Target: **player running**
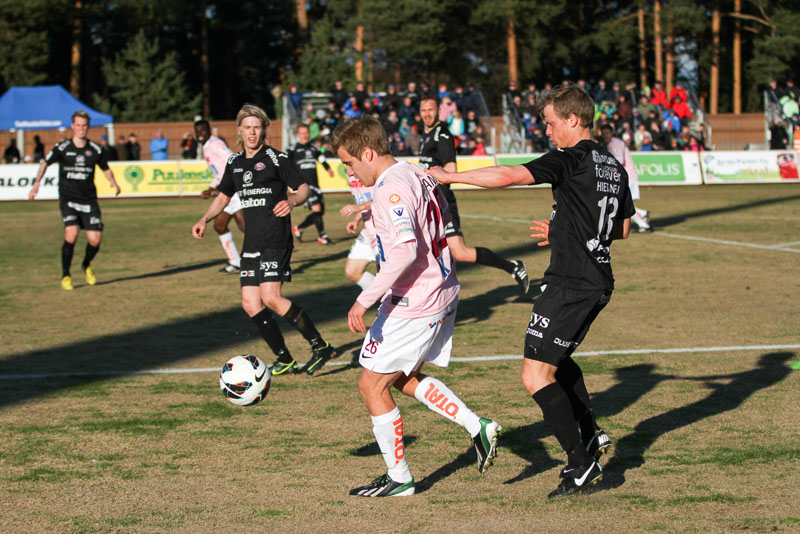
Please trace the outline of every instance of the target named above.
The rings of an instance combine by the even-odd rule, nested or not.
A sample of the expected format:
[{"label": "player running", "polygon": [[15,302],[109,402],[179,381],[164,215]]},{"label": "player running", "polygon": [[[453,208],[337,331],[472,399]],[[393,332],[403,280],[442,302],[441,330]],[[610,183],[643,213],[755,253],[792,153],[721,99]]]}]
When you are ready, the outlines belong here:
[{"label": "player running", "polygon": [[[201,193],[201,198],[210,198],[218,195],[218,187],[228,160],[232,152],[221,138],[212,134],[209,122],[205,120],[199,120],[194,123],[195,137],[202,146],[202,153],[214,178],[209,187]],[[241,231],[245,231],[245,222],[238,194],[234,194],[225,208],[214,221],[214,228],[219,238],[228,260],[228,265],[220,269],[219,273],[228,274],[239,273],[241,258],[234,241],[233,234],[229,229],[229,223],[232,217]]]},{"label": "player running", "polygon": [[[450,207],[451,219],[446,228],[446,238],[454,259],[458,262],[475,263],[504,270],[518,283],[524,295],[528,293],[530,287],[528,275],[522,260],[509,261],[502,258],[490,249],[482,247],[469,247],[465,244],[461,227],[456,198],[448,184],[442,184],[441,189]],[[454,137],[446,125],[439,121],[439,104],[437,95],[425,94],[420,103],[420,113],[424,125],[419,152],[419,164],[425,169],[437,166],[442,167],[449,172],[456,172],[456,155]]]},{"label": "player running", "polygon": [[[271,375],[293,374],[303,371],[310,375],[336,355],[332,346],[325,341],[303,309],[281,295],[281,283],[291,281],[290,259],[293,246],[290,213],[296,205],[305,201],[308,195],[308,187],[302,180],[296,168],[288,159],[287,155],[265,144],[269,120],[264,110],[254,105],[246,104],[237,115],[238,134],[244,149],[230,156],[218,187],[219,193],[203,216],[192,228],[192,235],[198,239],[203,237],[206,224],[221,213],[235,193],[239,195],[246,222],[240,276],[243,309],[255,323],[261,336],[278,359],[271,368]],[[289,352],[272,311],[288,321],[311,345],[312,357],[301,370]],[[292,199],[288,198],[287,186],[298,192]]]},{"label": "player running", "polygon": [[118,196],[121,191],[108,164],[108,152],[87,138],[90,118],[86,111],[80,110],[73,113],[71,126],[73,137],[56,145],[41,163],[28,198],[34,200],[39,190],[39,186],[47,167],[53,163],[59,162],[59,204],[65,231],[61,252],[62,268],[61,288],[70,291],[74,289],[70,272],[75,243],[81,228],[86,231],[87,243],[82,266],[87,284],[96,285],[96,276],[90,263],[99,251],[104,226],[101,217],[94,180],[94,167],[98,166],[103,172]]},{"label": "player running", "polygon": [[548,183],[552,185],[554,203],[549,225],[534,222],[531,229],[550,242],[552,248],[550,264],[544,276],[544,291],[536,301],[526,333],[522,371],[522,382],[542,411],[544,421],[552,430],[567,455],[567,466],[559,473],[562,480],[556,490],[548,495],[552,498],[582,492],[602,478],[602,470],[597,460],[611,444],[609,437],[597,426],[581,370],[571,356],[585,336],[596,317],[609,302],[614,286],[610,254],[612,240],[629,236],[631,217],[635,212],[624,167],[604,147],[590,138],[595,105],[592,99],[579,85],[569,83],[544,93],[538,102],[538,110],[547,126],[546,132],[557,149],[524,165],[490,167],[461,173],[450,173],[440,168],[431,169],[430,173],[443,183],[464,183],[491,188]]},{"label": "player running", "polygon": [[425,404],[428,408],[465,428],[472,438],[477,454],[479,472],[485,472],[496,453],[497,436],[501,429],[497,422],[477,416],[442,381],[419,372],[425,362],[447,367],[450,357],[459,286],[444,232],[448,211],[437,183],[418,166],[393,159],[384,129],[376,120],[368,117],[349,121],[334,133],[333,145],[351,177],[357,176],[366,186],[374,186],[372,212],[380,254],[381,268],[370,286],[360,294],[347,315],[351,332],[365,332],[364,314],[377,300],[382,299],[378,314],[363,342],[359,362],[363,368],[359,380],[359,391],[371,416],[374,434],[388,471],[367,485],[353,489],[349,494],[365,497],[407,496],[415,493],[415,485],[406,460],[403,439],[403,419],[391,393],[392,386]]},{"label": "player running", "polygon": [[316,164],[318,161],[332,178],[333,172],[325,158],[324,151],[309,141],[309,127],[301,124],[297,129],[298,142],[287,152],[289,157],[297,166],[303,179],[309,188],[309,195],[306,205],[311,211],[304,221],[292,228],[293,235],[300,241],[304,229],[312,224],[317,228],[318,236],[317,243],[325,245],[333,243],[325,231],[323,218],[325,210],[324,198],[319,187]]}]

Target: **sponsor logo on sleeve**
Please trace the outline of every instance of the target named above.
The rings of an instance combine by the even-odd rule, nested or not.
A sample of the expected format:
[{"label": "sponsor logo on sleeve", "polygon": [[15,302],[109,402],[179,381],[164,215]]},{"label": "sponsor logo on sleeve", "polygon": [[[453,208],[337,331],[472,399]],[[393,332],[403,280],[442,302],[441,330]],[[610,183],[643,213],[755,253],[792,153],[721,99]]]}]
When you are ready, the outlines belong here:
[{"label": "sponsor logo on sleeve", "polygon": [[397,203],[401,200],[400,196],[396,194],[392,194],[389,198],[390,203],[395,204]]}]

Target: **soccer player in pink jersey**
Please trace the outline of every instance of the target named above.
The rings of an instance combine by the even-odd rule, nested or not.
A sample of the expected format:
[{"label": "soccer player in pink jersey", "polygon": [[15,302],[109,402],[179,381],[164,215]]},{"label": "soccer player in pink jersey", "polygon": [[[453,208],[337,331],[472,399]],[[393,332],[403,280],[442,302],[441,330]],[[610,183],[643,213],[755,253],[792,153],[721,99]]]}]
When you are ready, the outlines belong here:
[{"label": "soccer player in pink jersey", "polygon": [[348,121],[334,133],[333,146],[351,177],[358,177],[365,186],[373,186],[372,214],[379,250],[380,270],[368,288],[361,293],[348,313],[348,323],[352,333],[365,332],[364,315],[369,307],[381,299],[378,315],[365,337],[359,359],[363,369],[359,380],[359,391],[371,416],[374,434],[388,471],[368,484],[351,490],[349,494],[367,497],[405,496],[415,494],[415,485],[406,460],[403,438],[403,419],[391,393],[393,386],[405,394],[415,398],[440,415],[463,426],[471,436],[476,450],[479,472],[484,473],[496,453],[497,437],[501,429],[497,422],[478,416],[442,382],[420,372],[424,362],[443,367],[449,365],[459,286],[445,235],[445,227],[449,218],[446,202],[436,182],[421,167],[392,158],[386,134],[379,122],[367,117]]},{"label": "soccer player in pink jersey", "polygon": [[[213,179],[209,188],[201,193],[201,198],[208,198],[217,196],[220,182],[228,160],[232,152],[223,140],[211,133],[209,121],[199,120],[194,123],[195,137],[202,146],[202,153],[213,175]],[[245,222],[238,195],[234,195],[223,211],[214,221],[214,229],[218,235],[228,260],[229,264],[221,269],[219,273],[239,273],[241,261],[240,255],[233,238],[233,234],[229,229],[229,223],[232,217],[241,231],[245,231]]]},{"label": "soccer player in pink jersey", "polygon": [[373,274],[365,269],[372,262],[378,263],[379,251],[377,245],[377,239],[371,217],[372,188],[365,186],[356,176],[349,176],[349,183],[354,199],[354,203],[343,206],[340,210],[340,215],[344,217],[355,216],[346,226],[348,233],[357,234],[359,223],[363,222],[363,227],[354,241],[348,254],[345,266],[345,276],[365,290],[375,278]]}]

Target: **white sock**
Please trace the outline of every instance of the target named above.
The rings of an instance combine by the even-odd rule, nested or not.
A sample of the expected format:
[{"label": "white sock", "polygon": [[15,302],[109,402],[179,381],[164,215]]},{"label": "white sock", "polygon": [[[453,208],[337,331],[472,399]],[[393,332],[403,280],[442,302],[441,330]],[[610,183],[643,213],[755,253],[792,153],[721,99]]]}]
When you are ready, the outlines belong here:
[{"label": "white sock", "polygon": [[637,212],[631,218],[632,222],[633,222],[640,228],[649,228],[649,226],[645,221],[641,215]]},{"label": "white sock", "polygon": [[464,427],[469,433],[473,437],[479,433],[481,429],[480,418],[461,401],[444,383],[433,377],[427,376],[420,382],[415,391],[414,395],[416,399],[424,404],[430,409],[446,418],[455,422]]},{"label": "white sock", "polygon": [[226,233],[219,235],[219,237],[226,255],[230,264],[238,268],[240,267],[241,259],[237,248],[234,241],[232,232],[230,231]]},{"label": "white sock", "polygon": [[378,416],[371,416],[373,427],[373,432],[388,470],[389,476],[397,482],[404,483],[410,481],[412,477],[405,456],[403,437],[403,423],[399,408],[395,407],[391,412]]},{"label": "white sock", "polygon": [[371,272],[365,271],[360,278],[356,284],[364,290],[371,284],[375,277]]},{"label": "white sock", "polygon": [[644,218],[648,211],[640,208],[635,208],[635,210],[637,213],[639,215]]}]

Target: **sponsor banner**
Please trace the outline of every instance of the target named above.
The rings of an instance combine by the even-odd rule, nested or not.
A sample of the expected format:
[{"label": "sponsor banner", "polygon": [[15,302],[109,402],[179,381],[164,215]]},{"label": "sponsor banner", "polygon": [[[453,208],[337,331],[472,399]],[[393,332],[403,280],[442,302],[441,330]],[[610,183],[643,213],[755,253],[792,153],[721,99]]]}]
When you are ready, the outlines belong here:
[{"label": "sponsor banner", "polygon": [[[39,168],[39,164],[5,164],[0,166],[0,200],[27,200]],[[58,167],[54,165],[48,168],[40,183],[40,187],[36,199],[41,200],[58,199]]]},{"label": "sponsor banner", "polygon": [[[208,187],[214,177],[204,160],[176,160],[155,162],[149,161],[112,162],[109,165],[122,191],[120,196],[170,196],[197,195]],[[99,197],[114,197],[114,192],[104,174],[100,169],[95,167],[95,183]]]},{"label": "sponsor banner", "polygon": [[527,154],[498,154],[496,159],[497,161],[497,165],[519,165],[527,163],[542,156],[542,153],[529,153]]},{"label": "sponsor banner", "polygon": [[769,151],[703,152],[700,156],[702,163],[705,183],[711,184],[732,183],[754,183],[792,181],[798,181],[798,154],[790,150],[775,150]]},{"label": "sponsor banner", "polygon": [[640,184],[645,185],[697,185],[703,183],[698,155],[694,152],[632,152],[632,158],[636,167]]}]

